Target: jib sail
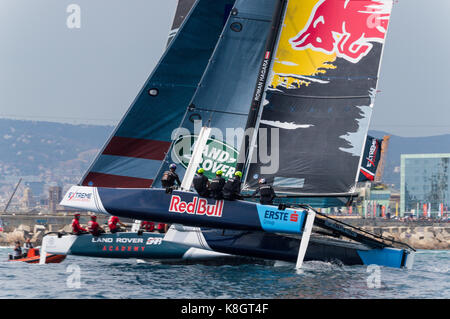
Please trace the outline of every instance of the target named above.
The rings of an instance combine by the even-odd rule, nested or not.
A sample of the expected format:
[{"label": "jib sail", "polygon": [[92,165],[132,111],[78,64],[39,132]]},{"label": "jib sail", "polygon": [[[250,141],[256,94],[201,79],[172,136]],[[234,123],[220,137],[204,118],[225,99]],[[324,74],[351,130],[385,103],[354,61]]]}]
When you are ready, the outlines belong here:
[{"label": "jib sail", "polygon": [[160,186],[160,177],[172,162],[179,163],[177,173],[182,176],[189,163],[193,146],[202,126],[212,127],[211,135],[203,152],[203,157],[200,165],[205,171],[205,175],[210,178],[214,178],[216,170],[222,170],[225,178],[233,176],[238,157],[238,153],[250,109],[255,83],[264,54],[265,44],[272,22],[272,16],[277,0],[237,0],[225,25],[222,33],[213,54],[195,94],[190,102],[186,104],[186,112],[180,126],[179,131],[174,134],[173,144],[153,186]]},{"label": "jib sail", "polygon": [[[264,177],[280,193],[299,195],[339,195],[352,193],[357,181],[375,96],[382,52],[392,6],[392,0],[304,0],[288,2],[271,73],[258,119],[259,135],[246,167],[246,188],[250,190],[255,188],[260,177]],[[268,150],[279,154],[277,162],[267,164],[258,152],[262,133],[267,134]]]},{"label": "jib sail", "polygon": [[[133,188],[150,187],[171,144],[171,133],[179,124],[194,94],[222,31],[224,23],[235,0],[197,0],[194,5],[191,1],[180,1],[174,23],[175,28],[181,24],[176,35],[170,43],[165,53],[119,124],[81,181],[81,185],[87,186]],[[186,20],[184,16],[193,4]]]}]

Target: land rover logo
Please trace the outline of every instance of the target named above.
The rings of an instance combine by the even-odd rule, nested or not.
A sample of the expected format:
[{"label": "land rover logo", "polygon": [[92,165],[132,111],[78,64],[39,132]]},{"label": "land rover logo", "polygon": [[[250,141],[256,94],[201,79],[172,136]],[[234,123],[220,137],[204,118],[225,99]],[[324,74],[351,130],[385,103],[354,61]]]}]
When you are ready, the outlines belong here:
[{"label": "land rover logo", "polygon": [[[204,175],[211,179],[215,177],[216,170],[222,170],[224,179],[234,176],[235,168],[237,162],[238,152],[232,147],[220,141],[210,138],[208,141],[203,153],[202,161],[199,167],[202,167],[205,171]],[[181,137],[174,142],[174,153],[178,161],[186,168],[188,165],[191,158],[192,149],[197,137],[196,135],[187,135]],[[188,154],[184,154],[186,149]]]}]

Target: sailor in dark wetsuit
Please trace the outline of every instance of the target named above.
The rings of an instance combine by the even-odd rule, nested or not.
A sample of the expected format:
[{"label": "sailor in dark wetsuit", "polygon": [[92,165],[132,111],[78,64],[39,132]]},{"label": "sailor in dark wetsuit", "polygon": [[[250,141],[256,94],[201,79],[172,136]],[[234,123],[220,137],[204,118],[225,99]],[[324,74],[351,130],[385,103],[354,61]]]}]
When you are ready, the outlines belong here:
[{"label": "sailor in dark wetsuit", "polygon": [[209,189],[210,183],[208,179],[204,174],[204,170],[205,169],[202,168],[198,169],[197,174],[194,178],[193,181],[194,188],[200,196],[205,197],[209,197],[210,190]]},{"label": "sailor in dark wetsuit", "polygon": [[178,176],[175,172],[176,168],[176,164],[172,163],[169,167],[169,171],[165,171],[161,179],[162,186],[165,188],[168,193],[172,187],[173,188],[175,184],[176,181],[179,187],[180,185],[181,187],[181,182]]},{"label": "sailor in dark wetsuit", "polygon": [[222,193],[223,194],[223,198],[227,200],[232,200],[239,199],[241,198],[240,194],[241,182],[242,173],[240,171],[236,171],[238,172],[235,172],[234,177],[228,179],[223,188]]},{"label": "sailor in dark wetsuit", "polygon": [[260,203],[264,205],[271,205],[273,204],[273,200],[276,196],[276,195],[271,185],[267,184],[266,180],[262,177],[259,181],[259,185],[255,191],[253,195],[253,197],[257,195],[258,193],[260,196]]},{"label": "sailor in dark wetsuit", "polygon": [[14,250],[14,255],[9,259],[20,259],[24,257],[22,251],[21,247],[20,246],[20,242],[16,242],[16,244]]},{"label": "sailor in dark wetsuit", "polygon": [[216,173],[216,176],[210,183],[211,196],[217,200],[221,200],[223,198],[222,193],[223,188],[226,182],[226,181],[222,176],[223,172],[219,169]]},{"label": "sailor in dark wetsuit", "polygon": [[23,246],[24,251],[23,255],[27,255],[29,250],[33,248],[34,248],[32,242],[31,244],[31,240],[28,238],[27,238]]}]

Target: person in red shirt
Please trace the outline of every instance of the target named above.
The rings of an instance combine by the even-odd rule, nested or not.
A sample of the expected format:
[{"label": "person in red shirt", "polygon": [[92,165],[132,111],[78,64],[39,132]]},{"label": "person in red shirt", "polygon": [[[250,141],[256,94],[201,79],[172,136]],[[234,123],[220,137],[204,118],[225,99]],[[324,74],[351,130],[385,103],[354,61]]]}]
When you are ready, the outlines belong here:
[{"label": "person in red shirt", "polygon": [[108,226],[110,230],[111,233],[113,233],[125,231],[125,230],[118,226],[118,224],[123,227],[125,228],[126,226],[125,224],[121,223],[118,217],[116,216],[111,216],[108,222]]},{"label": "person in red shirt", "polygon": [[76,235],[80,235],[88,232],[87,231],[87,230],[81,226],[79,222],[80,216],[81,215],[77,213],[74,215],[74,219],[72,221],[72,233]]},{"label": "person in red shirt", "polygon": [[163,233],[167,232],[168,228],[168,225],[163,223],[159,223],[157,227],[157,229],[159,233]]},{"label": "person in red shirt", "polygon": [[101,234],[106,232],[104,230],[96,221],[97,216],[93,215],[92,214],[91,219],[88,223],[88,229],[91,234],[95,236],[99,236]]},{"label": "person in red shirt", "polygon": [[146,232],[153,232],[155,230],[155,226],[154,222],[146,221],[142,221],[141,224],[140,228]]}]

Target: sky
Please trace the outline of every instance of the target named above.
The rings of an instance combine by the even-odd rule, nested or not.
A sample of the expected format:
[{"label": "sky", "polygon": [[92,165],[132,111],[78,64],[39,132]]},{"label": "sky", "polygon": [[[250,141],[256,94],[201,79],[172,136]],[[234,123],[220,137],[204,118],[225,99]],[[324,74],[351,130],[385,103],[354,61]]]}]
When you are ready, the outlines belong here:
[{"label": "sky", "polygon": [[[121,119],[163,53],[177,4],[175,0],[0,0],[0,118],[11,118],[65,122],[114,125]],[[383,58],[377,97],[371,123],[371,129],[384,131],[401,136],[430,136],[450,133],[450,109],[446,94],[450,89],[450,44],[448,33],[450,29],[450,0],[396,0],[390,24]],[[76,4],[80,9],[80,28],[69,28],[66,21],[72,12],[66,12],[70,4]]]}]

